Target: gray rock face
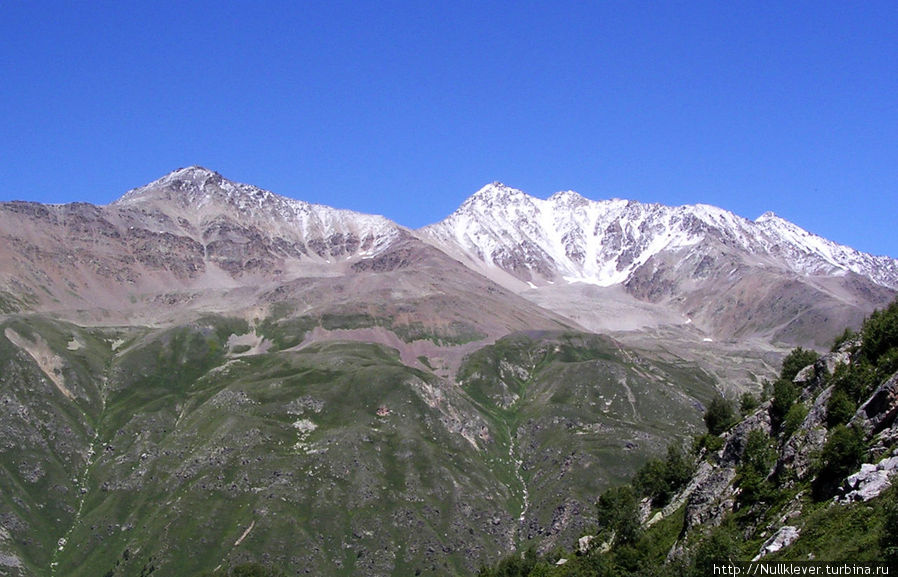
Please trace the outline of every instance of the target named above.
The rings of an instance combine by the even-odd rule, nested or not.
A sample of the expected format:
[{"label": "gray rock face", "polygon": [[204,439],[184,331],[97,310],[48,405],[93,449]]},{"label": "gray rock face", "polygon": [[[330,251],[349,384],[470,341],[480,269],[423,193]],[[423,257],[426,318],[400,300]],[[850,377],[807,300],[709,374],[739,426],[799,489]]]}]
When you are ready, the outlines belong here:
[{"label": "gray rock face", "polygon": [[818,395],[809,410],[806,418],[799,427],[786,442],[781,451],[776,467],[778,473],[791,473],[783,478],[795,477],[800,480],[804,479],[808,476],[814,455],[821,450],[826,441],[827,432],[825,427],[826,409],[826,404],[832,392],[831,386]]},{"label": "gray rock face", "polygon": [[747,441],[749,433],[754,430],[760,430],[769,436],[771,433],[771,425],[768,411],[765,407],[749,416],[733,428],[727,435],[726,442],[721,455],[721,464],[735,467],[742,457]]},{"label": "gray rock face", "polygon": [[827,385],[828,377],[834,373],[837,367],[841,364],[848,365],[851,361],[851,351],[855,350],[859,344],[859,339],[855,338],[847,341],[840,346],[838,350],[821,355],[814,363],[805,367],[794,377],[793,382],[803,390],[801,396],[803,400],[809,399],[820,392]]},{"label": "gray rock face", "polygon": [[702,483],[688,496],[684,527],[684,531],[688,531],[698,526],[713,527],[720,524],[725,514],[733,510],[735,499],[732,483],[735,477],[735,468],[729,467],[724,467],[712,471]]},{"label": "gray rock face", "polygon": [[836,499],[843,502],[866,501],[876,497],[891,486],[891,479],[898,471],[898,455],[881,460],[878,464],[863,464],[858,472],[851,475],[847,478],[843,489],[844,494]]},{"label": "gray rock face", "polygon": [[799,529],[793,526],[783,526],[770,538],[763,544],[758,555],[753,558],[752,561],[757,561],[767,555],[778,551],[792,544],[800,535]]},{"label": "gray rock face", "polygon": [[713,456],[714,463],[702,460],[688,485],[661,511],[646,522],[649,526],[672,514],[685,503],[686,509],[684,532],[701,525],[711,527],[718,525],[726,514],[734,509],[736,492],[733,484],[736,474],[736,469],[744,451],[749,433],[754,430],[760,430],[769,435],[771,428],[768,411],[765,405],[740,423],[725,435],[725,444],[718,454]]},{"label": "gray rock face", "polygon": [[898,413],[898,372],[889,379],[879,386],[871,396],[858,410],[850,423],[862,427],[869,436],[875,435],[893,424]]}]

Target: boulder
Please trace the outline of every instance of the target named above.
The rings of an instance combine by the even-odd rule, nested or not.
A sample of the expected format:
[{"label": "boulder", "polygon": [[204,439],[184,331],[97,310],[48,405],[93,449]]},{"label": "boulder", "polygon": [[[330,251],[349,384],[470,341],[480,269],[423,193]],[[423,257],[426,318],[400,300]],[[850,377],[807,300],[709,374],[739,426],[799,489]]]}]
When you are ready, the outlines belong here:
[{"label": "boulder", "polygon": [[870,397],[858,410],[852,419],[850,424],[862,427],[869,437],[878,433],[893,424],[898,413],[898,372],[878,387]]},{"label": "boulder", "polygon": [[799,529],[793,526],[783,526],[771,537],[763,544],[759,553],[751,561],[757,561],[767,555],[778,551],[792,544],[800,535]]},{"label": "boulder", "polygon": [[867,501],[879,495],[891,486],[891,479],[898,471],[898,455],[884,459],[876,464],[863,464],[858,472],[851,475],[847,478],[842,489],[842,496],[835,498],[839,501],[844,502]]},{"label": "boulder", "polygon": [[578,551],[581,555],[589,553],[590,543],[594,540],[595,536],[591,535],[586,535],[578,538]]}]

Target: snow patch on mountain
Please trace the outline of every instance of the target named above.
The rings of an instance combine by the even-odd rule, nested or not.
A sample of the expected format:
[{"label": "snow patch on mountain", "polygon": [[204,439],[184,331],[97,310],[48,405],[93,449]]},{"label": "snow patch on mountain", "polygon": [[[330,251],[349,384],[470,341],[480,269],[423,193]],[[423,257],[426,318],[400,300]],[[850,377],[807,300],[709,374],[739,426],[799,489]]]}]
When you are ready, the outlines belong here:
[{"label": "snow patch on mountain", "polygon": [[383,216],[367,214],[291,199],[251,185],[233,182],[210,170],[197,166],[192,166],[174,171],[147,185],[129,191],[111,205],[124,208],[149,204],[166,207],[172,206],[185,214],[209,219],[224,214],[233,216],[243,223],[252,223],[262,229],[303,240],[332,238],[336,235],[353,235],[360,240],[364,256],[379,253],[400,237],[403,229]]},{"label": "snow patch on mountain", "polygon": [[834,274],[852,272],[869,278],[878,284],[894,289],[898,288],[898,260],[883,256],[874,256],[831,241],[809,232],[771,212],[766,212],[755,221],[756,226],[763,232],[763,237],[766,241],[765,247],[770,253],[781,254],[793,264],[796,270],[809,274]]}]

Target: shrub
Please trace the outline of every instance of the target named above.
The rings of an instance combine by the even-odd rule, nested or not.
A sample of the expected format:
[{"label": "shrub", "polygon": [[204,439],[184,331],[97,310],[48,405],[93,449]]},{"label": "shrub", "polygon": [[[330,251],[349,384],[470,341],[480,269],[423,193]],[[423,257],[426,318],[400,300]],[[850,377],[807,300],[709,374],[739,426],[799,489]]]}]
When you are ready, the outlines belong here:
[{"label": "shrub", "polygon": [[683,450],[679,444],[673,444],[668,447],[667,456],[665,461],[666,471],[666,477],[673,491],[677,491],[687,484],[695,471],[695,466],[694,462]]},{"label": "shrub", "polygon": [[782,362],[780,378],[791,382],[800,371],[805,367],[814,363],[818,359],[819,354],[812,350],[808,350],[798,347],[790,352]]},{"label": "shrub", "polygon": [[640,495],[651,498],[653,505],[658,506],[663,506],[669,498],[670,492],[670,488],[666,478],[666,468],[663,461],[659,459],[652,459],[644,464],[637,472],[633,479],[633,485]]},{"label": "shrub", "polygon": [[765,379],[762,384],[761,398],[761,402],[765,402],[771,399],[773,395],[773,384],[769,380]]},{"label": "shrub", "polygon": [[613,531],[615,535],[615,543],[620,544],[635,543],[640,535],[640,526],[638,512],[638,503],[636,493],[628,484],[605,491],[599,499],[596,505],[597,511],[597,520],[601,529]]},{"label": "shrub", "polygon": [[682,488],[689,480],[694,470],[692,460],[686,455],[678,444],[672,444],[668,448],[665,460],[653,459],[649,461],[638,470],[633,480],[633,486],[640,495],[651,498],[653,505],[657,507],[664,506],[674,494]]},{"label": "shrub", "polygon": [[898,347],[898,298],[885,309],[874,311],[864,324],[862,330],[862,356],[875,365],[880,358],[891,349]]},{"label": "shrub", "polygon": [[893,489],[887,493],[887,500],[885,511],[885,517],[879,540],[885,562],[891,567],[898,567],[898,491]]},{"label": "shrub", "polygon": [[836,338],[831,348],[831,352],[835,352],[843,345],[850,340],[856,337],[857,333],[850,328],[846,328],[841,335]]},{"label": "shrub", "polygon": [[818,500],[827,498],[833,494],[843,479],[860,465],[865,452],[863,433],[858,429],[854,427],[849,428],[844,425],[838,425],[832,429],[821,453],[819,470],[815,479],[813,489],[814,495]]},{"label": "shrub", "polygon": [[768,474],[776,459],[776,452],[771,445],[769,437],[762,430],[753,430],[749,432],[737,475],[736,483],[740,488],[739,501],[740,505],[750,505],[767,499],[773,493],[773,487],[767,480]]},{"label": "shrub", "polygon": [[804,421],[808,414],[808,407],[803,403],[796,403],[791,406],[783,419],[782,428],[782,433],[785,440],[791,437]]},{"label": "shrub", "polygon": [[704,421],[710,433],[715,435],[719,435],[730,427],[735,421],[735,416],[732,404],[722,397],[716,397],[711,402],[704,414]]},{"label": "shrub", "polygon": [[744,392],[740,398],[740,412],[743,417],[753,412],[760,404],[759,399],[749,392]]},{"label": "shrub", "polygon": [[828,428],[832,428],[838,425],[848,423],[854,414],[857,408],[855,401],[851,399],[845,391],[839,388],[835,388],[827,402],[826,424]]},{"label": "shrub", "polygon": [[775,429],[779,429],[783,422],[784,418],[798,397],[798,389],[790,380],[782,379],[778,379],[773,386],[773,396],[769,410],[772,425]]},{"label": "shrub", "polygon": [[720,450],[724,445],[724,440],[718,436],[708,433],[696,436],[694,440],[692,450],[695,455],[699,455],[702,450],[707,450],[708,453],[714,453]]},{"label": "shrub", "polygon": [[694,553],[689,574],[704,577],[715,574],[715,570],[719,571],[719,566],[731,565],[740,557],[736,538],[726,527],[718,527],[705,539],[699,544]]}]

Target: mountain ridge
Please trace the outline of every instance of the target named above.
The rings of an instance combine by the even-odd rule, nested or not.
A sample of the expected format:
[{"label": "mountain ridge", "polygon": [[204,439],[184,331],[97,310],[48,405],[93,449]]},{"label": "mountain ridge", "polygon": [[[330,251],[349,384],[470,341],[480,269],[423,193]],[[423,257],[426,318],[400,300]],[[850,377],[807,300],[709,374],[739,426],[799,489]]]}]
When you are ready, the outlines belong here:
[{"label": "mountain ridge", "polygon": [[[483,209],[509,226],[488,238],[517,250],[516,234],[547,235],[546,247],[530,240],[532,258],[490,267],[453,245],[382,218],[293,200],[190,166],[131,191],[111,205],[0,203],[0,439],[0,555],[13,575],[128,575],[159,571],[197,575],[219,566],[262,560],[326,575],[465,575],[493,554],[524,544],[547,550],[581,536],[591,523],[592,500],[605,488],[626,478],[671,440],[701,431],[701,410],[717,395],[759,390],[791,338],[809,340],[859,318],[895,292],[857,274],[806,276],[741,249],[738,226],[722,233],[712,224],[743,223],[719,208],[697,207],[707,218],[617,199],[606,204],[640,218],[610,228],[620,246],[600,246],[593,234],[597,203],[567,190],[537,202],[521,191],[492,184],[458,210]],[[605,248],[618,259],[633,240],[632,255],[610,267],[632,272],[617,286],[565,281],[552,252],[581,265]],[[688,221],[675,250],[636,252],[670,240],[652,216]],[[537,214],[546,205],[558,208],[548,219]]]},{"label": "mountain ridge", "polygon": [[101,207],[79,202],[60,206],[18,202],[0,203],[0,228],[10,252],[0,251],[0,287],[13,310],[43,302],[42,307],[71,306],[83,311],[107,301],[120,302],[122,292],[160,295],[167,302],[196,300],[197,292],[220,286],[230,290],[312,276],[330,276],[410,264],[426,244],[510,291],[594,331],[641,330],[661,324],[672,326],[690,341],[758,338],[790,345],[825,346],[843,326],[857,326],[866,314],[890,301],[898,286],[898,260],[868,255],[817,236],[767,212],[753,222],[720,208],[702,204],[675,207],[618,199],[592,201],[573,191],[560,191],[543,200],[498,182],[481,187],[444,220],[412,231],[384,217],[295,200],[248,184],[235,183],[204,167],[190,166],[170,173]]},{"label": "mountain ridge", "polygon": [[[755,251],[774,251],[784,244],[782,250],[825,262],[834,267],[873,278],[877,284],[898,290],[898,260],[886,256],[877,257],[828,240],[807,231],[769,211],[752,221],[721,208],[703,203],[672,206],[621,199],[591,200],[574,191],[560,191],[543,200],[495,181],[480,189],[462,203],[458,209],[442,221],[418,229],[443,240],[453,236],[466,252],[484,256],[489,264],[496,264],[488,249],[509,249],[508,245],[495,247],[476,243],[475,237],[484,239],[489,231],[500,231],[491,240],[509,234],[516,242],[534,244],[543,248],[559,241],[568,241],[547,255],[557,267],[572,274],[583,265],[583,246],[575,246],[574,240],[588,241],[591,235],[600,242],[613,231],[615,223],[626,225],[633,222],[667,233],[678,228],[672,238],[646,243],[630,263],[624,263],[625,250],[605,255],[605,262],[617,255],[617,269],[601,276],[592,270],[572,280],[606,286],[626,281],[626,272],[633,272],[632,262],[644,262],[661,250],[696,244],[698,236],[714,231]],[[516,223],[501,219],[488,212],[497,206],[514,212],[519,218]],[[795,272],[819,272],[823,268],[792,262]],[[648,231],[638,227],[630,232],[630,241],[638,241],[640,234]],[[558,210],[582,211],[578,218],[568,218]],[[658,229],[657,224],[648,219],[666,221],[667,227]],[[535,266],[535,273],[544,274],[545,266]],[[592,256],[598,251],[587,246],[587,255]],[[618,242],[617,237],[611,236],[612,244]],[[483,222],[492,216],[493,222]],[[559,224],[567,229],[558,230]]]}]

